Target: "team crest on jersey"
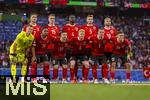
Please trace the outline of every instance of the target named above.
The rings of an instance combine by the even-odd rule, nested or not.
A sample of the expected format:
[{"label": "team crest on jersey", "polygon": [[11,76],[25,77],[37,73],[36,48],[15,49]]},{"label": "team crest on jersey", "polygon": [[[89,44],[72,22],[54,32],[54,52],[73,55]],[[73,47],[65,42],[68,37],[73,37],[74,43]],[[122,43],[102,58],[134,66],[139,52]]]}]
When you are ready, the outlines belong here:
[{"label": "team crest on jersey", "polygon": [[110,33],[113,34],[113,30],[110,30]]},{"label": "team crest on jersey", "polygon": [[52,34],[55,34],[56,33],[55,30],[52,30]]},{"label": "team crest on jersey", "polygon": [[93,29],[96,30],[96,27],[94,25]]},{"label": "team crest on jersey", "polygon": [[78,31],[78,27],[75,27],[75,30]]}]

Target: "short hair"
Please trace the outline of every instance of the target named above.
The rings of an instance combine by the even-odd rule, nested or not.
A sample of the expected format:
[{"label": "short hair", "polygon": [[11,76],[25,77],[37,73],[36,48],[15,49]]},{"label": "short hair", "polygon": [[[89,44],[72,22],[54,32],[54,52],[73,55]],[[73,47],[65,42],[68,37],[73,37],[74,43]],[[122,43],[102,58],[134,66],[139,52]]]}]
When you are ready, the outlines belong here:
[{"label": "short hair", "polygon": [[110,19],[111,21],[111,18],[109,17],[107,17],[103,20]]},{"label": "short hair", "polygon": [[70,15],[68,16],[70,17],[74,17],[76,16],[72,14]]},{"label": "short hair", "polygon": [[38,16],[38,14],[36,13],[32,13],[31,12],[30,17],[34,15]]},{"label": "short hair", "polygon": [[66,31],[62,31],[61,34],[66,33],[68,33]]},{"label": "short hair", "polygon": [[56,15],[52,13],[47,16],[54,16]]},{"label": "short hair", "polygon": [[88,17],[95,17],[91,14],[89,15],[86,16]]},{"label": "short hair", "polygon": [[120,31],[119,32],[118,30],[117,35],[122,34],[124,34],[124,32]]},{"label": "short hair", "polygon": [[78,33],[79,32],[81,31],[84,32],[86,31],[83,29],[79,29]]}]

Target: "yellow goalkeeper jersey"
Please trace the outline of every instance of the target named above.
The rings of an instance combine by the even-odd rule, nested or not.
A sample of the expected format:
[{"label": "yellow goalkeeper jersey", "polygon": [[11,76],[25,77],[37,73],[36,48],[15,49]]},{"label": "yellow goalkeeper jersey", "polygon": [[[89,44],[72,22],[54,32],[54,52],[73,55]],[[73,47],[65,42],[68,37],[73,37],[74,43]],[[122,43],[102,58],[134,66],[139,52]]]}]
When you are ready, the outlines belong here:
[{"label": "yellow goalkeeper jersey", "polygon": [[34,37],[31,33],[29,36],[26,36],[26,32],[22,31],[22,32],[18,34],[12,45],[10,47],[10,53],[14,53],[13,50],[13,46],[15,42],[17,45],[17,47],[15,53],[22,53],[26,51],[26,49],[30,47],[31,45],[32,47],[32,42],[34,41]]}]

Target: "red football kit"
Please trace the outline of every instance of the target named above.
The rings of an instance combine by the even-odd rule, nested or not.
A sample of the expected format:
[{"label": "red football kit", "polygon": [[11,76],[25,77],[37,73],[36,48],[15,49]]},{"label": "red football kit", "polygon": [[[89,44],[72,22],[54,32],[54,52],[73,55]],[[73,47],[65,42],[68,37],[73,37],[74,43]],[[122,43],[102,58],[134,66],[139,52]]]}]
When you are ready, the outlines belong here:
[{"label": "red football kit", "polygon": [[78,36],[78,32],[80,28],[80,26],[78,25],[74,25],[66,24],[65,27],[64,25],[62,30],[68,33],[68,37],[70,40],[73,36],[74,37]]}]

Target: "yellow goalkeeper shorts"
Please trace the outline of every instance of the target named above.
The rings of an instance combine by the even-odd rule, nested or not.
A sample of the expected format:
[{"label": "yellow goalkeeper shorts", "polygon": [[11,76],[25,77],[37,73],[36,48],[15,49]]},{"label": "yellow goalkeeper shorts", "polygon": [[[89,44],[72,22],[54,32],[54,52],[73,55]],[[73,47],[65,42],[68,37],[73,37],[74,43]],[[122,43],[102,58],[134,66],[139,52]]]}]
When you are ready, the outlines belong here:
[{"label": "yellow goalkeeper shorts", "polygon": [[27,58],[26,58],[24,53],[17,53],[17,55],[16,56],[12,55],[9,55],[10,61],[10,62],[15,63],[19,62],[24,63],[22,62],[27,62]]}]

